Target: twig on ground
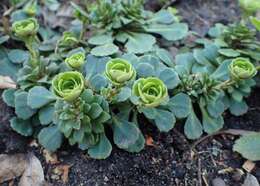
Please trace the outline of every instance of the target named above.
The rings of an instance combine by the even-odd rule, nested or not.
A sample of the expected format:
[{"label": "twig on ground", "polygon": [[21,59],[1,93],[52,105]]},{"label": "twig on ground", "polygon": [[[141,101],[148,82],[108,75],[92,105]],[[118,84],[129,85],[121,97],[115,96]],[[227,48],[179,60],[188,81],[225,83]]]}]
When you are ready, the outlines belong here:
[{"label": "twig on ground", "polygon": [[165,9],[172,5],[175,1],[176,3],[176,0],[171,0],[167,3],[163,5],[165,6],[162,6],[162,9]]},{"label": "twig on ground", "polygon": [[254,132],[255,131],[250,131],[238,129],[230,129],[222,131],[221,131],[211,134],[208,135],[201,138],[192,144],[194,145],[191,146],[191,150],[196,152],[195,147],[196,149],[196,146],[205,140],[209,138],[214,136],[223,134],[238,135],[244,135],[249,134]]},{"label": "twig on ground", "polygon": [[201,168],[201,160],[202,159],[198,158],[198,178],[199,186],[202,186],[202,180],[201,177],[202,179]]}]

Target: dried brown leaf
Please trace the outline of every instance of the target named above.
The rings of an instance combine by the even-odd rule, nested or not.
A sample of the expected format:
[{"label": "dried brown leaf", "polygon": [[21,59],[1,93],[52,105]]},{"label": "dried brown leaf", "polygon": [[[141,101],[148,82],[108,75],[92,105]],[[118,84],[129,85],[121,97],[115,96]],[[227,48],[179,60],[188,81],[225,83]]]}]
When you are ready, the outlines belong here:
[{"label": "dried brown leaf", "polygon": [[152,137],[147,135],[146,138],[145,142],[146,140],[146,145],[149,146],[157,146],[153,143],[154,141]]},{"label": "dried brown leaf", "polygon": [[43,149],[43,155],[45,159],[46,163],[53,164],[51,165],[59,163],[59,161],[56,154],[54,153],[52,153],[45,149],[44,151]]},{"label": "dried brown leaf", "polygon": [[255,167],[255,163],[249,160],[248,160],[245,162],[244,163],[242,167],[244,169],[248,172],[250,173]]}]

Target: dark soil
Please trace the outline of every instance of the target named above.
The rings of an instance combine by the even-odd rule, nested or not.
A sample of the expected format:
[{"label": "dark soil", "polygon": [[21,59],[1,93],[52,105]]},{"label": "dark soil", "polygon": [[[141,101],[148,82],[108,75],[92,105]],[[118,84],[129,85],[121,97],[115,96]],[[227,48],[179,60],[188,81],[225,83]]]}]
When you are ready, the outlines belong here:
[{"label": "dark soil", "polygon": [[[234,143],[235,137],[231,135],[220,135],[209,138],[196,146],[197,153],[193,153],[189,150],[193,141],[187,141],[185,137],[176,129],[166,134],[158,132],[154,126],[148,129],[144,126],[143,132],[147,135],[152,136],[154,142],[154,146],[147,146],[141,153],[133,154],[120,150],[114,146],[111,156],[105,160],[95,160],[91,159],[83,152],[75,148],[62,147],[64,148],[56,153],[61,165],[71,165],[68,183],[65,184],[60,180],[53,177],[53,169],[56,165],[47,164],[44,159],[42,153],[42,149],[38,148],[27,147],[28,141],[24,138],[11,131],[8,121],[13,111],[4,105],[1,100],[0,105],[1,110],[0,115],[1,120],[0,131],[0,153],[22,151],[33,151],[41,161],[43,165],[47,181],[51,183],[55,186],[96,186],[107,185],[112,186],[116,185],[121,186],[188,186],[211,185],[213,178],[220,178],[224,180],[227,185],[239,186],[243,182],[245,175],[240,175],[239,173],[245,160],[238,154],[232,151],[232,147]],[[176,4],[184,20],[188,22],[192,30],[197,32],[202,36],[206,33],[210,26],[217,22],[230,23],[239,19],[239,12],[235,0],[179,0]],[[225,128],[242,129],[260,131],[260,98],[258,95],[260,89],[255,89],[248,101],[251,110],[246,114],[240,117],[235,117],[227,113],[225,117]],[[255,168],[252,173],[260,180],[260,163],[257,163]],[[158,8],[155,2],[149,1],[149,8]],[[176,128],[182,128],[181,123]]]}]

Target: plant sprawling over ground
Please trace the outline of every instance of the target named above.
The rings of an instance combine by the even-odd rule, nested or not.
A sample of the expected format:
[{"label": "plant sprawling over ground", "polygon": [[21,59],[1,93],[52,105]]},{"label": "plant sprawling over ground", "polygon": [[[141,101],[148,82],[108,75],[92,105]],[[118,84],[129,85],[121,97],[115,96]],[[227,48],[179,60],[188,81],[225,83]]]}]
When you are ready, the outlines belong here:
[{"label": "plant sprawling over ground", "polygon": [[[4,76],[10,76],[16,83],[18,87],[6,89],[1,96],[7,105],[14,108],[16,114],[10,121],[11,127],[21,135],[36,137],[42,146],[51,151],[57,150],[66,139],[70,145],[77,145],[81,149],[87,151],[90,157],[100,159],[108,158],[112,150],[111,139],[117,147],[130,152],[139,152],[144,148],[145,139],[140,126],[149,123],[144,126],[155,125],[161,133],[172,130],[176,122],[184,122],[184,132],[188,139],[197,139],[205,132],[210,134],[219,131],[224,125],[223,113],[228,110],[237,117],[247,112],[248,108],[244,98],[250,95],[252,87],[256,85],[258,66],[260,59],[260,44],[257,38],[256,33],[260,26],[258,18],[254,16],[259,5],[258,1],[239,1],[244,13],[242,21],[231,25],[217,24],[209,30],[208,38],[198,40],[196,46],[180,52],[173,58],[166,48],[160,48],[177,44],[183,44],[183,39],[189,34],[187,24],[180,22],[180,18],[172,8],[161,10],[155,13],[144,9],[144,0],[99,0],[92,3],[70,4],[73,11],[73,19],[71,27],[61,33],[54,29],[43,26],[40,20],[42,6],[47,7],[51,13],[57,11],[60,5],[57,0],[39,2],[33,0],[28,2],[20,2],[12,1],[13,5],[18,8],[10,16],[10,27],[4,26],[4,32],[0,36],[0,65],[0,74]],[[260,142],[259,133],[240,138],[233,148],[244,156],[254,160],[260,159],[260,153],[247,153],[247,149]],[[7,47],[10,42],[19,42],[20,49]]]}]

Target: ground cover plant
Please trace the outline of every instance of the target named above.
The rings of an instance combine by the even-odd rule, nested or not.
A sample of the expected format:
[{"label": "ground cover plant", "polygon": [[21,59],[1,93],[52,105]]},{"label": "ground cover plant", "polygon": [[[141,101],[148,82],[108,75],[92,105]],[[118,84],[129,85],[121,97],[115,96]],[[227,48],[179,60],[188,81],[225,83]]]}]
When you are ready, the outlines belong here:
[{"label": "ground cover plant", "polygon": [[[26,136],[35,136],[43,147],[51,151],[55,151],[62,145],[63,141],[68,140],[70,145],[77,144],[81,150],[87,150],[89,155],[94,158],[101,159],[107,158],[112,150],[111,140],[120,148],[130,152],[140,152],[144,147],[145,139],[139,127],[145,121],[157,127],[161,133],[172,130],[176,122],[180,120],[184,121],[184,132],[188,139],[197,139],[205,132],[211,134],[220,130],[224,126],[223,113],[227,110],[237,116],[246,113],[248,108],[244,98],[250,95],[251,88],[256,85],[255,78],[258,68],[260,45],[256,38],[256,31],[259,27],[257,18],[253,16],[257,9],[248,8],[248,2],[240,1],[245,15],[241,22],[226,26],[219,24],[209,30],[209,36],[214,38],[198,41],[198,45],[186,52],[178,53],[174,60],[168,51],[160,47],[156,41],[165,42],[172,42],[183,39],[188,33],[187,24],[181,23],[176,13],[170,9],[163,9],[155,13],[145,10],[143,6],[144,1],[128,1],[120,0],[113,4],[109,1],[95,1],[87,8],[86,4],[80,5],[70,3],[74,10],[75,24],[61,35],[42,27],[36,18],[38,9],[41,5],[34,1],[22,3],[23,8],[12,13],[11,18],[12,25],[1,39],[2,44],[11,40],[22,42],[27,50],[7,48],[3,45],[1,51],[3,58],[1,74],[12,77],[17,83],[16,89],[11,88],[4,91],[2,96],[7,105],[14,108],[16,116],[10,120],[11,127],[20,134]],[[259,143],[259,134],[246,136],[237,141],[234,150],[241,152],[245,156],[254,160],[259,159],[259,152],[254,152],[250,155],[244,146],[251,147],[248,143]],[[91,30],[91,37],[85,37],[86,30]],[[248,27],[250,20],[256,29]],[[112,136],[107,136],[107,130],[112,130]]]},{"label": "ground cover plant", "polygon": [[[158,132],[168,132],[174,128],[176,122],[182,122],[184,133],[188,139],[194,140],[200,138],[205,133],[212,134],[222,129],[224,125],[223,113],[229,110],[233,115],[238,116],[247,112],[248,107],[244,98],[250,95],[252,87],[257,86],[257,76],[260,46],[256,34],[259,30],[259,21],[255,14],[259,7],[258,1],[239,1],[244,14],[241,22],[230,25],[217,24],[209,30],[208,38],[196,40],[196,45],[178,53],[174,59],[166,48],[160,47],[175,44],[181,44],[189,32],[187,26],[172,9],[163,9],[155,13],[144,9],[144,2],[140,0],[120,0],[115,2],[100,0],[88,6],[84,3],[80,4],[71,3],[75,20],[68,30],[62,31],[44,27],[39,19],[43,6],[54,8],[60,4],[54,0],[51,5],[46,1],[42,4],[36,1],[22,2],[11,1],[18,9],[10,15],[10,26],[5,25],[0,37],[1,49],[1,67],[0,71],[2,82],[6,81],[5,76],[10,76],[15,82],[16,86],[5,90],[2,95],[3,99],[7,105],[14,108],[16,115],[10,121],[11,128],[22,135],[35,137],[43,147],[51,151],[57,151],[66,141],[71,145],[76,145],[88,153],[91,158],[104,159],[110,156],[114,143],[118,148],[131,152],[140,152],[145,146],[145,134],[140,130],[144,126],[156,125]],[[254,148],[260,144],[260,133],[251,133],[240,138],[234,146],[234,150],[239,152],[245,157],[252,160],[260,160],[260,149]],[[20,43],[18,48],[8,47],[11,42]],[[87,36],[87,30],[92,34]]]}]

